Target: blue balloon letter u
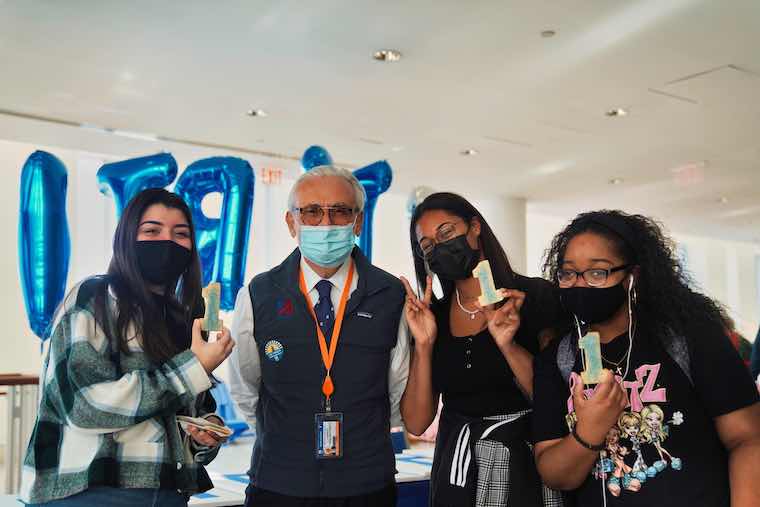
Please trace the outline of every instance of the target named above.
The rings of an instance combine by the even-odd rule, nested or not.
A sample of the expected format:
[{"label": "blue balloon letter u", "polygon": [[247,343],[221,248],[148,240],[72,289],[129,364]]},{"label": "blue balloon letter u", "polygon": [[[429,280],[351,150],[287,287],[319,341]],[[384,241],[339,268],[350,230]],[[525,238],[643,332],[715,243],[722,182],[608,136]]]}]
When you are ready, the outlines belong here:
[{"label": "blue balloon letter u", "polygon": [[[389,189],[392,181],[392,170],[387,161],[381,160],[356,170],[352,173],[359,181],[364,189],[366,198],[362,231],[358,241],[358,245],[368,259],[372,260],[373,220],[374,212],[378,197]],[[332,165],[332,158],[327,150],[323,146],[313,145],[308,148],[302,157],[301,164],[304,171],[309,171],[320,165]]]},{"label": "blue balloon letter u", "polygon": [[392,181],[392,171],[390,166],[385,159],[371,164],[365,167],[358,169],[353,173],[362,185],[365,191],[366,199],[362,232],[359,238],[359,245],[362,250],[368,259],[372,260],[373,220],[374,212],[377,202],[379,196],[388,190]]}]

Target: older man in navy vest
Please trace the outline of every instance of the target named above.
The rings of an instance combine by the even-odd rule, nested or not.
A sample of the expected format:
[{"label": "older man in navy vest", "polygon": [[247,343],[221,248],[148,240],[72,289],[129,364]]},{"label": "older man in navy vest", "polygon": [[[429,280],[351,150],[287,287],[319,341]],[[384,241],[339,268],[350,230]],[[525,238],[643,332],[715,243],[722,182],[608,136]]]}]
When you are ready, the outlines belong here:
[{"label": "older man in navy vest", "polygon": [[339,506],[388,507],[396,504],[395,463],[389,428],[401,424],[398,407],[408,376],[409,349],[406,324],[401,315],[406,294],[397,278],[372,265],[355,245],[355,239],[361,232],[365,194],[352,172],[324,165],[301,175],[291,191],[286,219],[291,236],[298,240],[298,248],[280,265],[255,277],[237,296],[232,334],[238,345],[231,357],[231,392],[248,422],[256,427],[257,437],[253,452],[246,506]]}]

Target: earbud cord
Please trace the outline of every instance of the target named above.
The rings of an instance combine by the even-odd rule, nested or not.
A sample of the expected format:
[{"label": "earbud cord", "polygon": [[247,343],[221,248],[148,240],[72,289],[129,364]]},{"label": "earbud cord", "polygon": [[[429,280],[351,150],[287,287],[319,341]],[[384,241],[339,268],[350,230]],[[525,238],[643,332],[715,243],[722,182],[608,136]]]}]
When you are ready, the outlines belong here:
[{"label": "earbud cord", "polygon": [[[632,348],[634,328],[633,323],[632,300],[631,296],[633,285],[633,277],[631,277],[628,286],[627,296],[628,310],[628,335],[629,343],[626,360],[626,368],[622,377],[624,380],[627,376],[630,368],[630,360]],[[603,507],[607,506],[605,483],[605,477],[606,473],[603,467],[603,451],[599,452],[599,469],[600,481],[603,503]],[[582,337],[582,334],[579,319],[573,314],[576,326],[579,341]],[[582,369],[586,370],[584,354],[581,354]]]},{"label": "earbud cord", "polygon": [[[630,367],[630,359],[632,350],[633,334],[635,329],[633,325],[632,299],[631,295],[633,287],[633,277],[631,277],[628,286],[627,297],[628,295],[628,315],[629,319],[628,326],[628,332],[629,344],[626,361],[626,368],[623,376],[623,380],[626,378]],[[604,467],[602,453],[605,451],[600,451],[600,458],[599,462],[600,466],[600,481],[602,492],[603,506],[607,507],[607,502],[605,484],[605,479],[606,473],[603,467]]]}]

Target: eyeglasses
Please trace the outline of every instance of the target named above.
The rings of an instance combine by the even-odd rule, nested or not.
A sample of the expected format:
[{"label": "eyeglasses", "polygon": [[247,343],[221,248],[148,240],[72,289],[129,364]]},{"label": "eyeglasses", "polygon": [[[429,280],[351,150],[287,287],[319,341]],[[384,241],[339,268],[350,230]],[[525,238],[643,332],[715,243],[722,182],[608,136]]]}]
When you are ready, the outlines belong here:
[{"label": "eyeglasses", "polygon": [[610,274],[616,272],[629,268],[631,264],[626,264],[617,267],[608,269],[596,268],[586,270],[581,272],[567,269],[561,269],[557,271],[557,278],[560,286],[567,287],[574,285],[579,275],[582,276],[587,285],[594,287],[598,287],[604,284],[607,280]]},{"label": "eyeglasses", "polygon": [[313,205],[311,206],[293,208],[293,211],[297,211],[301,219],[302,224],[312,226],[319,225],[322,221],[326,212],[327,212],[331,223],[337,225],[346,225],[352,222],[355,214],[359,209],[342,206],[324,207]]},{"label": "eyeglasses", "polygon": [[447,222],[442,224],[437,228],[434,241],[428,238],[423,238],[419,243],[415,245],[415,253],[426,260],[432,253],[436,245],[450,240],[458,236],[455,223]]}]

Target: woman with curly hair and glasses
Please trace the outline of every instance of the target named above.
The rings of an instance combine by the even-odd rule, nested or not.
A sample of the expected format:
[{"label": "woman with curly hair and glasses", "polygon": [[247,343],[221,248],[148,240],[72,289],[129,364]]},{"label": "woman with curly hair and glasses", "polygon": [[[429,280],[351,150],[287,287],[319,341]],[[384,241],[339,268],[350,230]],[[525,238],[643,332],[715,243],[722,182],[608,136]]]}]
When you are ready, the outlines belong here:
[{"label": "woman with curly hair and glasses", "polygon": [[[716,302],[690,288],[690,280],[675,256],[672,242],[652,218],[605,210],[581,214],[555,237],[547,253],[544,270],[558,288],[565,311],[556,339],[535,359],[533,432],[537,467],[547,485],[573,493],[568,496],[584,506],[755,506],[760,505],[760,490],[755,483],[760,462],[760,405],[754,385],[726,333],[723,312]],[[609,432],[619,432],[619,445],[633,450],[624,456],[623,473],[609,473],[599,458],[611,454]],[[593,380],[578,374],[592,365],[596,338],[603,368],[600,377]],[[667,453],[661,445],[667,436]]]}]

